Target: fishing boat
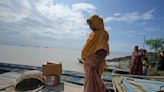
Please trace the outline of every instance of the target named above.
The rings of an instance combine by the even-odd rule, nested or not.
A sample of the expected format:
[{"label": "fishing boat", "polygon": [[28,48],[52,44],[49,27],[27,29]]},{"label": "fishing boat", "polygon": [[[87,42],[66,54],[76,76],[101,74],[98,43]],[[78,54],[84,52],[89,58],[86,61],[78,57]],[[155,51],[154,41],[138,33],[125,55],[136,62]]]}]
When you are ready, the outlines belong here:
[{"label": "fishing boat", "polygon": [[108,66],[107,69],[106,67],[104,71],[110,72],[114,72],[120,74],[129,74],[129,69],[128,68],[124,69],[111,66]]},{"label": "fishing boat", "polygon": [[[153,76],[136,76],[125,74],[117,74],[114,73],[103,76],[103,80],[105,83],[108,89],[109,89],[113,92],[158,92],[159,91],[163,92],[164,90],[164,82],[160,81],[150,80],[151,79],[160,79],[164,80],[164,76],[157,76],[159,77]],[[23,72],[31,70],[37,70],[42,71],[42,67],[26,65],[14,64],[4,63],[0,63],[0,91],[3,92],[12,92],[10,91],[5,91],[9,88],[14,85],[17,79],[21,76]],[[61,76],[61,82],[64,83],[64,87],[65,91],[63,92],[82,92],[84,76],[84,73],[80,72],[65,70],[64,70]]]},{"label": "fishing boat", "polygon": [[[140,78],[127,77],[118,75],[113,75],[112,79],[114,91],[117,92],[164,92],[164,82],[152,80],[143,79],[141,75]],[[157,77],[159,78],[164,79],[164,77]],[[149,76],[145,76],[145,78],[149,78]],[[153,76],[152,75],[152,79],[153,77],[155,78],[157,78]],[[140,76],[136,76],[134,77],[138,77]]]},{"label": "fishing boat", "polygon": [[[27,71],[36,70],[42,71],[42,67],[26,65],[14,64],[4,63],[0,63],[0,91],[9,92],[11,91],[5,91],[9,88],[14,85],[15,85],[16,81],[22,74],[23,73]],[[65,91],[63,92],[82,92],[82,89],[84,77],[84,73],[75,71],[63,70],[63,72],[60,78],[61,79],[61,83],[64,83],[64,88],[66,87]],[[109,89],[113,90],[112,83],[112,81],[111,76],[106,76],[108,77],[103,77],[104,82],[105,82],[108,87],[108,89]],[[68,91],[68,90],[72,89],[71,90],[75,89],[79,91]],[[79,89],[77,89],[73,87],[77,87]]]},{"label": "fishing boat", "polygon": [[[106,67],[104,71],[111,72],[113,72],[121,74],[129,74],[129,69],[123,69],[111,66],[108,65],[107,69]],[[79,57],[78,59],[79,63],[83,64],[81,63],[83,63],[81,59]]]}]

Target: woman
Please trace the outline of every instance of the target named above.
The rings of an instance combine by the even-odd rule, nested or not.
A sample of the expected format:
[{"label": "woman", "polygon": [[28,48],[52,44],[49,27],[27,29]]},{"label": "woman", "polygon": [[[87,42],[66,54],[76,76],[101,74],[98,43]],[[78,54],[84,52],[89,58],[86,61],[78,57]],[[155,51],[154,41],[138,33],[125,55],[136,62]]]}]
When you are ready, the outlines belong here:
[{"label": "woman", "polygon": [[87,21],[87,22],[90,27],[92,31],[87,40],[87,41],[82,50],[82,58],[84,65],[85,76],[84,81],[84,92],[105,92],[107,91],[105,86],[101,78],[101,74],[102,74],[104,68],[106,67],[105,58],[109,53],[108,40],[109,37],[107,32],[106,32],[104,28],[103,19],[96,15],[92,15]]},{"label": "woman", "polygon": [[135,45],[134,50],[132,53],[131,63],[130,74],[135,75],[143,75],[142,67],[142,63],[143,51],[142,50],[138,50],[138,46],[136,46]]},{"label": "woman", "polygon": [[159,59],[160,59],[158,63],[158,70],[164,70],[164,50],[162,50],[159,55]]}]

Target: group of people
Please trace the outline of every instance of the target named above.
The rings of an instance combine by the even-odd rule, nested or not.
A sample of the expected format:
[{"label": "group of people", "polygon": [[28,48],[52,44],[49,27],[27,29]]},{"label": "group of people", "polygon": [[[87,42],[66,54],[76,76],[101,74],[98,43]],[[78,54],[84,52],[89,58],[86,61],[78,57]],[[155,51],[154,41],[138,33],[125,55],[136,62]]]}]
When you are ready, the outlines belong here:
[{"label": "group of people", "polygon": [[[133,75],[142,75],[147,76],[148,72],[148,70],[150,67],[149,61],[147,56],[146,55],[147,51],[142,49],[138,49],[138,46],[135,46],[134,48],[134,52],[133,50],[131,59],[130,74]],[[159,58],[157,65],[158,70],[164,70],[164,50],[162,50],[159,54],[158,60]]]},{"label": "group of people", "polygon": [[[92,31],[91,32],[84,46],[83,46],[81,55],[82,61],[84,65],[84,73],[85,71],[84,80],[84,92],[109,92],[106,87],[101,78],[102,73],[105,67],[106,68],[107,66],[105,60],[106,56],[110,54],[108,40],[109,40],[109,36],[106,30],[105,29],[103,19],[97,15],[92,15],[88,20],[87,18],[87,22]],[[138,46],[135,46],[134,50],[132,53],[132,59],[130,71],[130,74],[135,75],[147,75],[147,71],[149,67],[149,64],[148,59],[146,56],[146,50],[138,49]],[[160,55],[164,57],[164,53]],[[161,69],[161,66],[160,67]]]},{"label": "group of people", "polygon": [[130,74],[133,75],[145,75],[145,76],[149,73],[147,72],[149,67],[150,67],[149,63],[148,58],[146,55],[147,51],[142,49],[138,49],[138,46],[135,46],[134,48],[134,52],[133,50],[131,59]]}]

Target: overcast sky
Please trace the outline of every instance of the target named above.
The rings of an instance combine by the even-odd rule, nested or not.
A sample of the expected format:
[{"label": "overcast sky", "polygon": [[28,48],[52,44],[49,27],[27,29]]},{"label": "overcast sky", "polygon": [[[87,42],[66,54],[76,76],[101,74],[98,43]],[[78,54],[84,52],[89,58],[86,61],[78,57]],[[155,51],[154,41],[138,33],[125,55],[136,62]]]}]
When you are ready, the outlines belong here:
[{"label": "overcast sky", "polygon": [[140,46],[138,47],[143,47],[143,38],[145,34],[146,39],[155,38],[164,38],[164,0],[100,0],[41,0],[0,0],[0,44],[17,45],[23,45],[32,46],[36,45],[41,46],[46,46],[61,49],[67,49],[78,50],[80,51],[82,47],[85,42],[87,37],[91,31],[86,23],[86,19],[93,14],[97,14],[104,19],[106,31],[108,31],[110,39],[109,41],[110,47],[111,52],[130,52],[136,44]]}]

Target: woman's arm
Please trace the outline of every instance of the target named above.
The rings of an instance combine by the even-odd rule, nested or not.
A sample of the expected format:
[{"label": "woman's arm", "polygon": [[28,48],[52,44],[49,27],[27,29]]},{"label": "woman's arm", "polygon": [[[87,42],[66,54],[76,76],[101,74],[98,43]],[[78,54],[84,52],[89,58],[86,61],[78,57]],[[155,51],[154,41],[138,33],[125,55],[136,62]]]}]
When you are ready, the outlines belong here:
[{"label": "woman's arm", "polygon": [[101,50],[98,50],[95,54],[93,58],[93,60],[94,58],[93,63],[94,61],[93,66],[99,66],[100,62],[101,64],[102,59],[104,59],[106,57],[107,53],[108,52],[103,49],[99,49]]}]

